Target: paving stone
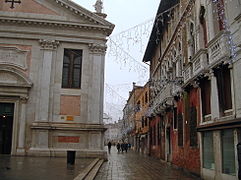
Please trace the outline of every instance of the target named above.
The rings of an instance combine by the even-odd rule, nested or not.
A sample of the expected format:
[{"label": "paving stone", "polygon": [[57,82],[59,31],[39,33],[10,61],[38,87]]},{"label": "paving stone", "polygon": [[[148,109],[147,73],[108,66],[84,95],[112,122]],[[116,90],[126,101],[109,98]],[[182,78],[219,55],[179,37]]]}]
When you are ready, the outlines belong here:
[{"label": "paving stone", "polygon": [[172,167],[166,163],[152,157],[146,156],[147,155],[142,155],[133,151],[130,151],[126,153],[117,153],[116,149],[112,146],[111,152],[108,156],[108,162],[104,163],[95,178],[95,180],[110,180],[108,179],[115,180],[196,180],[200,178],[192,176],[182,171]]}]

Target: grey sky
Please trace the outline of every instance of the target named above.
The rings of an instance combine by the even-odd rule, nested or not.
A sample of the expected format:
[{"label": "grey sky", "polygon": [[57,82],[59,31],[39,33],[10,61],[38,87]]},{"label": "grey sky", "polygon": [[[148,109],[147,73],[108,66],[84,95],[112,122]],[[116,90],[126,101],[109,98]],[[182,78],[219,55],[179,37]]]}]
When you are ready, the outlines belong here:
[{"label": "grey sky", "polygon": [[[113,121],[117,121],[122,115],[123,101],[120,97],[124,97],[124,103],[128,96],[129,92],[132,88],[132,81],[138,82],[143,84],[148,78],[148,73],[143,75],[146,77],[140,79],[140,74],[137,73],[138,69],[133,71],[135,64],[129,63],[123,63],[123,57],[117,59],[108,53],[113,47],[108,46],[106,57],[105,78],[105,83],[108,84],[108,87],[113,88],[114,92],[105,87],[105,107],[104,111],[113,117]],[[107,20],[112,23],[115,24],[115,28],[110,37],[114,37],[120,33],[154,18],[160,1],[156,0],[103,0],[104,6],[103,12],[107,14]],[[144,53],[148,38],[143,38],[143,45],[141,49],[138,45],[131,43],[129,49],[124,45],[123,49],[129,53],[133,58],[148,68],[144,63],[142,63],[142,58]],[[95,11],[93,6],[97,0],[72,0],[77,3],[83,7],[93,12]],[[152,26],[153,25],[149,26],[150,31]],[[118,41],[115,38],[114,41]],[[131,62],[131,59],[127,60]]]},{"label": "grey sky", "polygon": [[[113,36],[123,31],[142,23],[154,17],[155,15],[160,1],[156,0],[103,0],[104,6],[104,11],[107,15],[107,20],[114,24],[115,24],[115,28],[112,34]],[[114,62],[112,58],[107,53],[106,58],[106,75],[105,82],[112,85],[116,85],[130,83],[131,85],[133,81],[138,81],[138,76],[136,72],[132,72],[129,68],[122,67],[120,63]],[[93,6],[97,0],[73,0],[77,3],[83,7],[91,11],[95,11]],[[138,49],[130,51],[130,53],[134,58],[141,62],[142,58],[144,52],[140,53]],[[129,95],[125,93],[123,96]],[[144,46],[143,51],[146,50]]]}]

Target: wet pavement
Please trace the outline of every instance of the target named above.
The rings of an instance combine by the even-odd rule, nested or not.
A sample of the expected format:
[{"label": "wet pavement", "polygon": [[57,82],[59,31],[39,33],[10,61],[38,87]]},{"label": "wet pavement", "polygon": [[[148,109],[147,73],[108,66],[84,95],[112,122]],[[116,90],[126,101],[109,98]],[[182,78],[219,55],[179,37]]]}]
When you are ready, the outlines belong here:
[{"label": "wet pavement", "polygon": [[112,146],[111,152],[108,156],[108,161],[103,164],[96,177],[95,180],[195,180],[199,179],[199,178],[172,167],[166,163],[152,157],[146,156],[130,151],[126,153],[117,153],[116,148]]},{"label": "wet pavement", "polygon": [[16,157],[12,156],[0,155],[0,180],[72,180],[85,168],[94,160],[92,159],[76,159],[74,169],[72,165],[72,167],[67,168],[66,158],[60,158],[38,157]]}]

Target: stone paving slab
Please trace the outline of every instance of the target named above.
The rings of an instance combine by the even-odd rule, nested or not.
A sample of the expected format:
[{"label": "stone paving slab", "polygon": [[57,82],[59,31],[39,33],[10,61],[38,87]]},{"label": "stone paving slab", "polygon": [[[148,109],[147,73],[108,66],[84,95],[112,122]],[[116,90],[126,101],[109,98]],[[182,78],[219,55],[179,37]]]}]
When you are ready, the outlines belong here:
[{"label": "stone paving slab", "polygon": [[126,153],[117,153],[116,148],[112,146],[111,154],[108,155],[108,161],[103,164],[96,177],[95,180],[196,180],[201,178],[193,176],[182,171],[172,167],[166,163],[154,158],[130,151]]},{"label": "stone paving slab", "polygon": [[75,166],[67,168],[66,158],[60,158],[38,157],[19,157],[0,155],[0,180],[72,180],[94,160],[90,158],[83,158],[75,160]]}]

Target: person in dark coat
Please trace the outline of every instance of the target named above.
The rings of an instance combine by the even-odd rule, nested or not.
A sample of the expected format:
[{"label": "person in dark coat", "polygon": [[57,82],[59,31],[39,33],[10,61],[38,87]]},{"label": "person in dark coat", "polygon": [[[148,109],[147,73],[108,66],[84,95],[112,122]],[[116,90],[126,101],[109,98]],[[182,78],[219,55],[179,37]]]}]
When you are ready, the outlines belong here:
[{"label": "person in dark coat", "polygon": [[125,144],[123,143],[121,143],[121,150],[123,154],[125,148]]},{"label": "person in dark coat", "polygon": [[119,141],[116,146],[119,154],[120,151],[120,146]]},{"label": "person in dark coat", "polygon": [[110,141],[108,143],[108,151],[110,155],[111,147],[112,145]]},{"label": "person in dark coat", "polygon": [[124,148],[127,154],[128,147],[128,143],[124,143]]}]

